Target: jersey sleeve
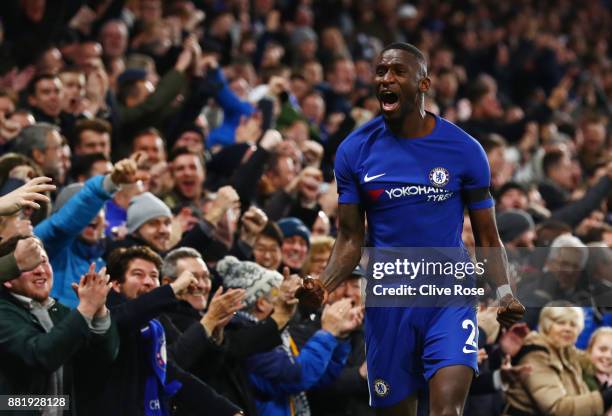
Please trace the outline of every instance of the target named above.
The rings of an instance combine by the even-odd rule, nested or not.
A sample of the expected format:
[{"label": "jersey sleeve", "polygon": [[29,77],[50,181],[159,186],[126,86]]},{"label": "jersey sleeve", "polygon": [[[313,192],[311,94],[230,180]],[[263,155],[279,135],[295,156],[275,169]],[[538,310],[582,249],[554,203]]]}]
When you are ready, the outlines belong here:
[{"label": "jersey sleeve", "polygon": [[494,207],[494,201],[490,194],[489,190],[491,182],[491,175],[489,163],[485,152],[481,145],[473,139],[471,145],[466,153],[467,170],[463,182],[463,187],[462,191],[465,202],[468,209],[482,209]]},{"label": "jersey sleeve", "polygon": [[336,154],[334,170],[339,197],[338,202],[342,204],[357,204],[361,202],[358,184],[352,169],[348,161],[346,150],[346,146],[340,146]]}]

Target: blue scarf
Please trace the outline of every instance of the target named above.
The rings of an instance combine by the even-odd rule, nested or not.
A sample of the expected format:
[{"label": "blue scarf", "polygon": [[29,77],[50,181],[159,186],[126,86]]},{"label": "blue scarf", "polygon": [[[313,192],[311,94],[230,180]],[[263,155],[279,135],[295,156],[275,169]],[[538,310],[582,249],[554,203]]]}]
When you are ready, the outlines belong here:
[{"label": "blue scarf", "polygon": [[149,325],[141,330],[141,334],[146,345],[146,352],[150,366],[147,372],[147,376],[145,381],[144,404],[145,416],[168,416],[167,399],[175,395],[181,387],[181,383],[176,380],[166,384],[166,366],[167,360],[165,336],[163,327],[159,321],[154,319],[149,322]]}]

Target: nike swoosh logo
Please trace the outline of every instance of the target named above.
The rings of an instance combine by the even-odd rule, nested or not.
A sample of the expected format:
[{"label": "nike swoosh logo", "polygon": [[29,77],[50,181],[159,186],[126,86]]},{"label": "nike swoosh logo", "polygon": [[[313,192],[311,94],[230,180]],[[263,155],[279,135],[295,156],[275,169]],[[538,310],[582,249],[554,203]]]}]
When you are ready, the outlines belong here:
[{"label": "nike swoosh logo", "polygon": [[376,175],[369,177],[368,176],[367,172],[364,178],[364,182],[366,182],[366,183],[383,176],[387,174],[385,173],[384,173]]},{"label": "nike swoosh logo", "polygon": [[467,353],[465,354],[472,353],[476,353],[479,351],[469,349],[464,346],[463,349],[463,353]]}]

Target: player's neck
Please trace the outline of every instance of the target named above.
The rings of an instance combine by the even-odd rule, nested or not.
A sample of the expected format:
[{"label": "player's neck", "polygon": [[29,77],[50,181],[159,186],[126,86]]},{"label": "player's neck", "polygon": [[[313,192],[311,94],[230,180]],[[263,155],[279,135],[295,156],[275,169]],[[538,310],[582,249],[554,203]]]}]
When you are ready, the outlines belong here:
[{"label": "player's neck", "polygon": [[431,133],[435,126],[435,118],[430,114],[424,111],[422,113],[419,111],[413,111],[404,118],[396,122],[388,122],[389,129],[397,136],[403,138],[416,138],[425,136]]}]

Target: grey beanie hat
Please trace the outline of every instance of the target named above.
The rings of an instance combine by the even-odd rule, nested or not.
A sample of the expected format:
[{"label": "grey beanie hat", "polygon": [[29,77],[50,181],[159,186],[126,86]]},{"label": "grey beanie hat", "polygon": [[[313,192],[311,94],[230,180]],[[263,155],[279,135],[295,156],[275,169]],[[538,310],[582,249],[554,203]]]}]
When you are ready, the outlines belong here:
[{"label": "grey beanie hat", "polygon": [[527,231],[535,228],[533,220],[529,214],[522,210],[509,210],[503,212],[497,216],[497,222],[499,234],[501,239],[504,243],[512,241]]},{"label": "grey beanie hat", "polygon": [[63,188],[58,195],[54,202],[52,212],[53,214],[59,211],[68,201],[70,199],[84,187],[84,183],[73,183]]},{"label": "grey beanie hat", "polygon": [[246,292],[244,301],[247,308],[251,308],[260,297],[269,294],[273,288],[279,287],[283,280],[283,276],[276,271],[267,269],[254,262],[248,261],[241,261],[232,256],[226,256],[216,264],[216,269],[223,281],[223,285],[227,288],[244,288]]},{"label": "grey beanie hat", "polygon": [[171,212],[168,206],[162,201],[150,192],[146,192],[132,198],[128,207],[127,214],[127,220],[126,225],[129,233],[132,234],[143,224],[152,219],[160,217],[167,217],[172,218]]}]

